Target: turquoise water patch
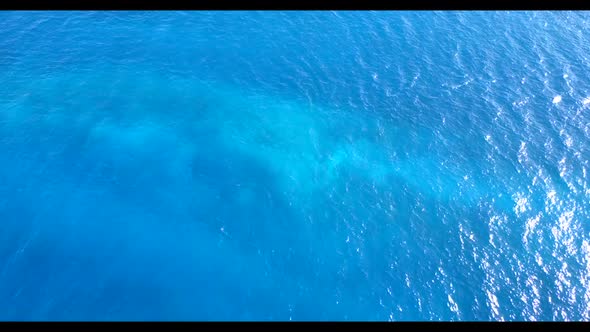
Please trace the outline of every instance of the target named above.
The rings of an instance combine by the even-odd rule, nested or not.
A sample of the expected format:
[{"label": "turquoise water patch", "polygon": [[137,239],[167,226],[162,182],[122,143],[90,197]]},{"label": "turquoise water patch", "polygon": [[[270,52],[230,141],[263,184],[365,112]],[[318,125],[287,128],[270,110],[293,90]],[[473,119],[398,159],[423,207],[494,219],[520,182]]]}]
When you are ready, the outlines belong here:
[{"label": "turquoise water patch", "polygon": [[589,259],[588,112],[588,20],[584,13],[521,12],[517,13],[337,12],[1,12],[0,24],[0,309],[1,320],[588,320],[587,268]]}]

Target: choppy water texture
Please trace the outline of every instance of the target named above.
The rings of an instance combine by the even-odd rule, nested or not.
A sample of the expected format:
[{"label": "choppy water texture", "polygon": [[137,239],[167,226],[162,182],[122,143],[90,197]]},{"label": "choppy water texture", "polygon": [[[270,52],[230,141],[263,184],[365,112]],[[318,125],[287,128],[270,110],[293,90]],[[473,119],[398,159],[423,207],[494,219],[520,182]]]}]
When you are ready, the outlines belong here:
[{"label": "choppy water texture", "polygon": [[1,12],[0,17],[0,320],[590,320],[589,138],[590,134],[590,14],[583,12]]}]

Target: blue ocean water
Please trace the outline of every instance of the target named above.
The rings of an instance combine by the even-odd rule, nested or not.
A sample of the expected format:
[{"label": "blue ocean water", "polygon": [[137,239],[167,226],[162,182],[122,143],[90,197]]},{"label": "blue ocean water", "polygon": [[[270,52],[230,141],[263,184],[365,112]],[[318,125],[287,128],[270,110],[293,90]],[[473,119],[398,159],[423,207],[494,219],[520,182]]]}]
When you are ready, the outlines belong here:
[{"label": "blue ocean water", "polygon": [[71,12],[0,12],[0,320],[590,320],[590,15],[584,12]]}]

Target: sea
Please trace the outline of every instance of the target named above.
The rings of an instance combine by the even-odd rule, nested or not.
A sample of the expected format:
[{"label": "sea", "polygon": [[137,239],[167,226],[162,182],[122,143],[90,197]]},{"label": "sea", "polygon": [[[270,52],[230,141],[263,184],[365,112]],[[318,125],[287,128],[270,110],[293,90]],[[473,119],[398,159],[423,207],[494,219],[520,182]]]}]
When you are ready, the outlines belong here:
[{"label": "sea", "polygon": [[590,312],[590,12],[535,11],[1,11],[0,16],[0,321],[589,321]]}]

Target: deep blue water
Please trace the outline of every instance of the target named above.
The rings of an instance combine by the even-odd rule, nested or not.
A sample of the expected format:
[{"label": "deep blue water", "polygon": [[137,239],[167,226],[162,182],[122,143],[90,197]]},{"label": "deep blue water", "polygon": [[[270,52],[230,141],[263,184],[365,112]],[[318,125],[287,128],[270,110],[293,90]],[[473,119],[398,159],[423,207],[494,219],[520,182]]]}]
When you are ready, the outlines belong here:
[{"label": "deep blue water", "polygon": [[0,12],[0,320],[590,320],[590,14],[586,12],[48,12]]}]

